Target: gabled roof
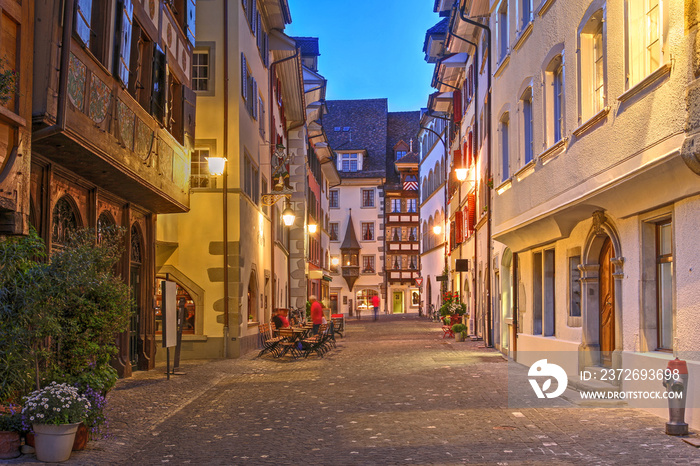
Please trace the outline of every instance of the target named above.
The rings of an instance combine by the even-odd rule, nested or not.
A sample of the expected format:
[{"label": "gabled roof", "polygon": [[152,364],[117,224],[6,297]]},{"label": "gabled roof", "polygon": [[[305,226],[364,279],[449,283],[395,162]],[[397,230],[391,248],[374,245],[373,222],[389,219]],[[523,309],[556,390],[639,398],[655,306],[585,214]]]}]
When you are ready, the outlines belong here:
[{"label": "gabled roof", "polygon": [[343,151],[366,151],[366,156],[363,160],[363,167],[361,171],[349,173],[341,172],[341,178],[382,178],[386,176],[388,103],[386,98],[381,99],[347,100],[331,100],[326,102],[328,113],[322,117],[322,123],[325,129],[330,145],[334,152]]},{"label": "gabled roof", "polygon": [[387,181],[399,182],[398,177],[394,164],[394,148],[401,140],[410,145],[411,138],[416,148],[417,146],[417,136],[420,126],[420,111],[410,111],[408,112],[391,112],[388,114],[387,135]]},{"label": "gabled roof", "polygon": [[356,237],[350,209],[350,213],[348,217],[348,223],[344,238],[342,243],[340,247],[341,250],[346,249],[361,249],[360,245]]}]

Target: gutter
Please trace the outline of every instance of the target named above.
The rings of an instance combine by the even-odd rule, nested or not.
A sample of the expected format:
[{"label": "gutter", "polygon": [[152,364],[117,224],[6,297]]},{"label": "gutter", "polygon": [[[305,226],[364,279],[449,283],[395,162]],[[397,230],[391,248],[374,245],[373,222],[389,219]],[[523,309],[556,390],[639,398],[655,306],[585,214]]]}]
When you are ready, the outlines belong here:
[{"label": "gutter", "polygon": [[467,17],[464,10],[466,4],[461,2],[459,10],[461,20],[476,27],[481,28],[486,34],[486,46],[488,51],[487,70],[487,91],[486,95],[487,99],[487,146],[488,150],[487,167],[487,189],[489,189],[486,202],[487,216],[487,259],[485,267],[486,285],[486,298],[485,341],[485,346],[489,347],[493,347],[493,330],[491,327],[492,307],[491,302],[491,258],[492,254],[491,247],[491,231],[492,227],[491,222],[491,192],[488,186],[488,180],[492,178],[492,170],[491,166],[492,152],[492,136],[491,97],[492,87],[491,58],[491,29],[486,25],[482,24]]},{"label": "gutter", "polygon": [[64,12],[59,74],[57,112],[56,121],[54,125],[34,131],[33,131],[31,140],[35,142],[65,131],[66,126],[67,96],[67,80],[70,51],[71,38],[73,30],[74,6],[76,1],[72,0],[64,0]]}]

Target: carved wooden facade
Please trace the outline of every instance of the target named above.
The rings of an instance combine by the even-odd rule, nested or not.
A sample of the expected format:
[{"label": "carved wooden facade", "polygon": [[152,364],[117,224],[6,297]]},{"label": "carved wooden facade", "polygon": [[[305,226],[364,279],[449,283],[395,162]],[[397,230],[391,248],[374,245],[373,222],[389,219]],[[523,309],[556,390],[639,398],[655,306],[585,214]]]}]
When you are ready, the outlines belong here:
[{"label": "carved wooden facade", "polygon": [[19,2],[15,0],[0,0],[0,189],[0,235],[19,235],[28,233],[29,202],[29,164],[31,149],[30,133],[31,129],[33,23],[33,2]]},{"label": "carved wooden facade", "polygon": [[155,313],[153,307],[155,272],[155,214],[183,212],[188,209],[190,154],[194,138],[194,101],[190,75],[194,30],[195,1],[121,0],[70,0],[65,2],[43,2],[36,5],[36,35],[45,41],[35,48],[31,188],[31,222],[41,234],[50,250],[60,247],[69,229],[115,224],[125,228],[127,247],[119,271],[131,289],[134,302],[130,329],[119,337],[119,353],[116,364],[121,375],[128,376],[134,369],[153,369],[155,352]]},{"label": "carved wooden facade", "polygon": [[413,153],[396,162],[400,173],[400,183],[394,186],[387,186],[385,207],[386,229],[386,260],[385,265],[388,285],[415,285],[415,279],[420,277],[420,228],[418,176],[418,164],[413,162]]}]

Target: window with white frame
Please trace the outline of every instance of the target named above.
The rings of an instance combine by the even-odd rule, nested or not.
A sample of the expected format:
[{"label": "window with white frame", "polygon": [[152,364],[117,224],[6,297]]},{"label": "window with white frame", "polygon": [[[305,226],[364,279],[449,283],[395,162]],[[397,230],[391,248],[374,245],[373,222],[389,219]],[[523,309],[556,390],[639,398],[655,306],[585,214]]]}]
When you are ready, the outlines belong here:
[{"label": "window with white frame", "polygon": [[581,121],[585,122],[602,110],[605,105],[605,91],[604,68],[605,59],[603,33],[603,10],[597,10],[589,19],[581,30],[579,39],[580,43],[580,61]]},{"label": "window with white frame", "polygon": [[628,28],[627,46],[628,50],[628,88],[633,87],[658,68],[663,63],[663,17],[662,12],[663,0],[627,0]]},{"label": "window with white frame", "polygon": [[210,147],[198,147],[196,146],[192,153],[191,160],[191,188],[204,188],[211,187],[211,181],[207,158],[210,156]]},{"label": "window with white frame", "polygon": [[376,272],[375,267],[375,256],[373,255],[363,255],[362,258],[362,268],[361,272],[364,273],[374,273]]},{"label": "window with white frame", "polygon": [[506,181],[510,177],[509,166],[510,159],[509,158],[509,113],[505,112],[500,119],[500,138],[501,160],[501,167],[502,181]]},{"label": "window with white frame", "polygon": [[361,225],[361,237],[363,241],[374,241],[374,223],[372,222],[362,222]]},{"label": "window with white frame", "polygon": [[532,88],[527,88],[521,97],[523,125],[523,150],[524,164],[528,164],[533,160],[534,156],[533,120],[532,95]]},{"label": "window with white frame", "polygon": [[565,101],[564,88],[564,68],[562,55],[558,55],[548,64],[545,74],[546,93],[545,97],[546,111],[546,132],[547,136],[546,141],[548,146],[551,146],[563,139],[564,135],[564,116],[565,112],[564,105]]},{"label": "window with white frame", "polygon": [[498,62],[501,63],[508,53],[509,38],[508,33],[508,0],[502,0],[498,9],[498,25],[497,29],[498,39]]},{"label": "window with white frame", "polygon": [[374,193],[374,189],[363,189],[361,190],[362,194],[362,207],[365,208],[371,208],[375,207]]},{"label": "window with white frame", "polygon": [[339,191],[334,189],[329,191],[329,208],[339,208]]},{"label": "window with white frame", "polygon": [[338,162],[337,169],[342,172],[356,172],[362,170],[362,154],[358,153],[339,153],[337,158]]},{"label": "window with white frame", "polygon": [[212,69],[210,61],[210,47],[198,48],[194,49],[192,59],[192,89],[195,91],[213,91],[213,80]]}]

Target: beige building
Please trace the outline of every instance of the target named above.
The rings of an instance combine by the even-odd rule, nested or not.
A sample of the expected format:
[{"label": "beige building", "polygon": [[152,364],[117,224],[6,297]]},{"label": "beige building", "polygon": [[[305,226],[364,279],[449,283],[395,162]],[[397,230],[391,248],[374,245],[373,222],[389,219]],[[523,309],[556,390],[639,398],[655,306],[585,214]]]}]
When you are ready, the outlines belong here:
[{"label": "beige building", "polygon": [[[242,2],[208,1],[197,4],[197,22],[200,27],[193,59],[193,87],[197,91],[198,107],[196,116],[197,132],[191,168],[191,208],[187,214],[162,216],[158,218],[157,273],[159,278],[177,282],[179,295],[186,300],[186,323],[183,339],[183,357],[236,357],[258,346],[258,323],[269,322],[273,308],[303,305],[306,299],[306,263],[309,241],[307,237],[308,142],[307,123],[319,118],[323,109],[320,101],[325,91],[325,80],[302,65],[302,54],[295,40],[281,32],[291,20],[287,2],[246,0]],[[226,159],[224,174],[210,172],[207,158],[222,157]],[[284,225],[281,214],[288,207],[296,214],[292,226]],[[299,283],[304,283],[300,297],[294,295]],[[323,143],[323,134],[314,143]]]},{"label": "beige building", "polygon": [[[691,384],[700,383],[698,322],[695,232],[700,210],[700,185],[695,154],[683,145],[693,117],[686,114],[689,79],[695,72],[697,12],[681,0],[570,1],[469,1],[466,11],[475,18],[487,14],[492,35],[493,105],[493,240],[508,247],[501,251],[494,246],[493,268],[500,273],[501,292],[494,306],[516,323],[517,339],[508,350],[521,363],[530,364],[530,351],[546,351],[555,362],[559,358],[573,377],[582,369],[611,368],[663,369],[676,352],[688,360]],[[616,383],[616,389],[658,389],[659,382],[624,381]],[[496,344],[505,349],[506,321],[496,322]],[[686,417],[699,426],[700,414],[693,408]],[[692,391],[687,401],[690,407],[699,402]]]}]

